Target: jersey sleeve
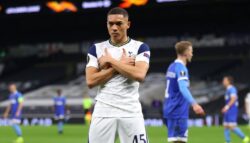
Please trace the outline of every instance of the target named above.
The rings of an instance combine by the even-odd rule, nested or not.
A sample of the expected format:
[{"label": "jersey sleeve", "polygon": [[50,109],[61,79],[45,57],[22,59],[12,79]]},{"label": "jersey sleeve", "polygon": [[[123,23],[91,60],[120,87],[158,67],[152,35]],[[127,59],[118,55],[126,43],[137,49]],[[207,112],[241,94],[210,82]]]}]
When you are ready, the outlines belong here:
[{"label": "jersey sleeve", "polygon": [[236,87],[235,89],[234,87],[230,89],[229,92],[230,97],[235,96],[237,96],[237,92]]},{"label": "jersey sleeve", "polygon": [[92,67],[99,68],[98,60],[96,52],[96,46],[94,45],[92,45],[89,49],[87,56],[87,63],[86,67]]},{"label": "jersey sleeve", "polygon": [[181,93],[186,100],[191,104],[197,103],[196,102],[191,93],[188,87],[189,85],[188,86],[188,81],[184,80],[179,80],[178,83],[179,88]]},{"label": "jersey sleeve", "polygon": [[135,60],[136,62],[141,61],[143,61],[149,64],[150,60],[150,49],[148,45],[144,43],[139,47],[138,52],[138,53]]},{"label": "jersey sleeve", "polygon": [[176,72],[175,70],[177,77],[177,79],[178,81],[183,80],[187,80],[188,81],[189,80],[188,76],[188,72],[185,67],[181,65],[177,65],[176,68]]},{"label": "jersey sleeve", "polygon": [[189,83],[188,72],[186,68],[182,65],[176,65],[176,72],[175,70],[177,77],[178,85],[181,93],[186,100],[191,104],[197,103],[196,102],[191,93],[189,89]]}]

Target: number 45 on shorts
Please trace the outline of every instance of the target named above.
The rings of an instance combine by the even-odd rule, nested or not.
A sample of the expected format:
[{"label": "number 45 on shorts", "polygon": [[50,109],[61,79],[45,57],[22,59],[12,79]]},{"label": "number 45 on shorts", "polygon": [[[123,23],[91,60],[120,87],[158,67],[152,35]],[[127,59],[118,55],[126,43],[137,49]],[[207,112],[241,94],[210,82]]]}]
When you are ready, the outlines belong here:
[{"label": "number 45 on shorts", "polygon": [[138,134],[140,135],[135,135],[133,139],[133,142],[131,143],[148,143],[148,142],[147,138],[145,134]]}]

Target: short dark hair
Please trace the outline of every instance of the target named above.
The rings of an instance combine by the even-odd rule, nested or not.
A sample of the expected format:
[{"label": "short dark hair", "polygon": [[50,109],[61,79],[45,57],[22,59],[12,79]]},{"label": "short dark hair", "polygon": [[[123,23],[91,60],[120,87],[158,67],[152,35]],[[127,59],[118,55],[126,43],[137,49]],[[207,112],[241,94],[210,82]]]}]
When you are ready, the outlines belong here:
[{"label": "short dark hair", "polygon": [[107,15],[107,16],[115,14],[119,14],[124,16],[125,17],[129,18],[129,14],[128,14],[127,10],[124,9],[119,7],[115,7],[110,10],[109,11]]},{"label": "short dark hair", "polygon": [[230,75],[228,75],[226,76],[223,77],[228,79],[227,80],[231,83],[229,84],[234,84],[234,77]]},{"label": "short dark hair", "polygon": [[192,43],[188,41],[179,41],[181,42],[177,42],[175,46],[176,53],[179,55],[185,54],[183,53],[191,46],[192,48]]}]

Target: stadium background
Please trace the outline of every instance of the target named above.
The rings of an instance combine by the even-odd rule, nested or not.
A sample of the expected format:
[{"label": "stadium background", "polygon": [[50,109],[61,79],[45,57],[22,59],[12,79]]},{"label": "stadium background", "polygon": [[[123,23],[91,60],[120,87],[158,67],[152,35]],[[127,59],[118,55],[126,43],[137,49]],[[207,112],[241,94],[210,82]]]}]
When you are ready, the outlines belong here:
[{"label": "stadium background", "polygon": [[[194,44],[194,58],[192,63],[188,66],[190,71],[192,92],[197,100],[206,109],[207,117],[196,117],[191,110],[190,126],[196,126],[191,129],[190,138],[192,143],[198,142],[195,137],[198,133],[201,138],[209,139],[212,135],[220,134],[218,141],[223,142],[222,127],[207,128],[203,126],[216,126],[221,125],[222,116],[220,110],[224,103],[224,90],[221,84],[221,76],[229,74],[234,76],[239,90],[240,110],[239,121],[243,126],[247,122],[244,112],[244,98],[249,91],[250,75],[250,17],[250,1],[238,0],[178,1],[158,0],[141,0],[132,4],[121,1],[100,0],[96,1],[68,0],[70,7],[63,7],[61,0],[56,1],[60,8],[49,7],[48,3],[54,0],[20,0],[16,1],[8,0],[1,0],[0,5],[0,24],[1,30],[0,39],[0,142],[10,142],[13,135],[10,128],[4,127],[9,123],[5,120],[1,119],[8,96],[7,87],[9,83],[16,83],[20,91],[24,93],[25,100],[24,115],[24,137],[27,136],[29,142],[42,140],[53,143],[60,140],[66,143],[78,138],[74,142],[86,142],[88,125],[82,126],[84,122],[84,110],[82,106],[82,100],[88,96],[93,98],[96,90],[88,90],[85,83],[84,70],[86,62],[86,52],[91,44],[108,38],[106,27],[106,14],[110,7],[118,6],[126,7],[130,14],[132,26],[129,32],[129,37],[146,42],[151,48],[151,66],[147,78],[140,88],[141,95],[140,99],[143,106],[143,112],[146,119],[146,125],[155,127],[148,127],[154,142],[165,140],[165,129],[162,125],[162,101],[164,97],[164,89],[165,83],[164,75],[169,63],[175,59],[174,43],[180,40],[191,40]],[[66,133],[63,139],[56,136],[54,126],[50,127],[53,115],[51,108],[53,104],[51,99],[58,88],[63,89],[63,93],[67,97],[71,112],[70,118],[66,127]],[[31,135],[39,132],[46,133],[43,137]],[[50,126],[45,129],[41,126]]]}]

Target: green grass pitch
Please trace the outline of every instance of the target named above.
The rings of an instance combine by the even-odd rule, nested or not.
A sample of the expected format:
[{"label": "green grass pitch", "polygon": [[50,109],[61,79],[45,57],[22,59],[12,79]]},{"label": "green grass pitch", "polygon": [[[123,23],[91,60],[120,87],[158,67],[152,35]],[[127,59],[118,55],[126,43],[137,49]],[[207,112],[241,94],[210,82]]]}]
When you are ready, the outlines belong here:
[{"label": "green grass pitch", "polygon": [[[37,126],[31,127],[22,127],[25,141],[25,143],[87,143],[88,127],[89,126],[79,125],[65,125],[64,130],[64,134],[62,135],[58,135],[57,132],[56,126],[48,127],[41,127]],[[189,143],[224,143],[223,128],[224,127],[208,127],[198,128],[193,127],[189,129]],[[166,131],[166,127],[147,127],[148,139],[149,137],[150,143],[167,143]],[[0,127],[0,143],[13,143],[13,141],[16,137],[11,127]],[[241,141],[238,137],[231,133],[231,135],[233,143],[241,143]],[[250,131],[247,127],[243,126],[241,126],[242,131],[243,130],[245,134],[250,135]]]}]

